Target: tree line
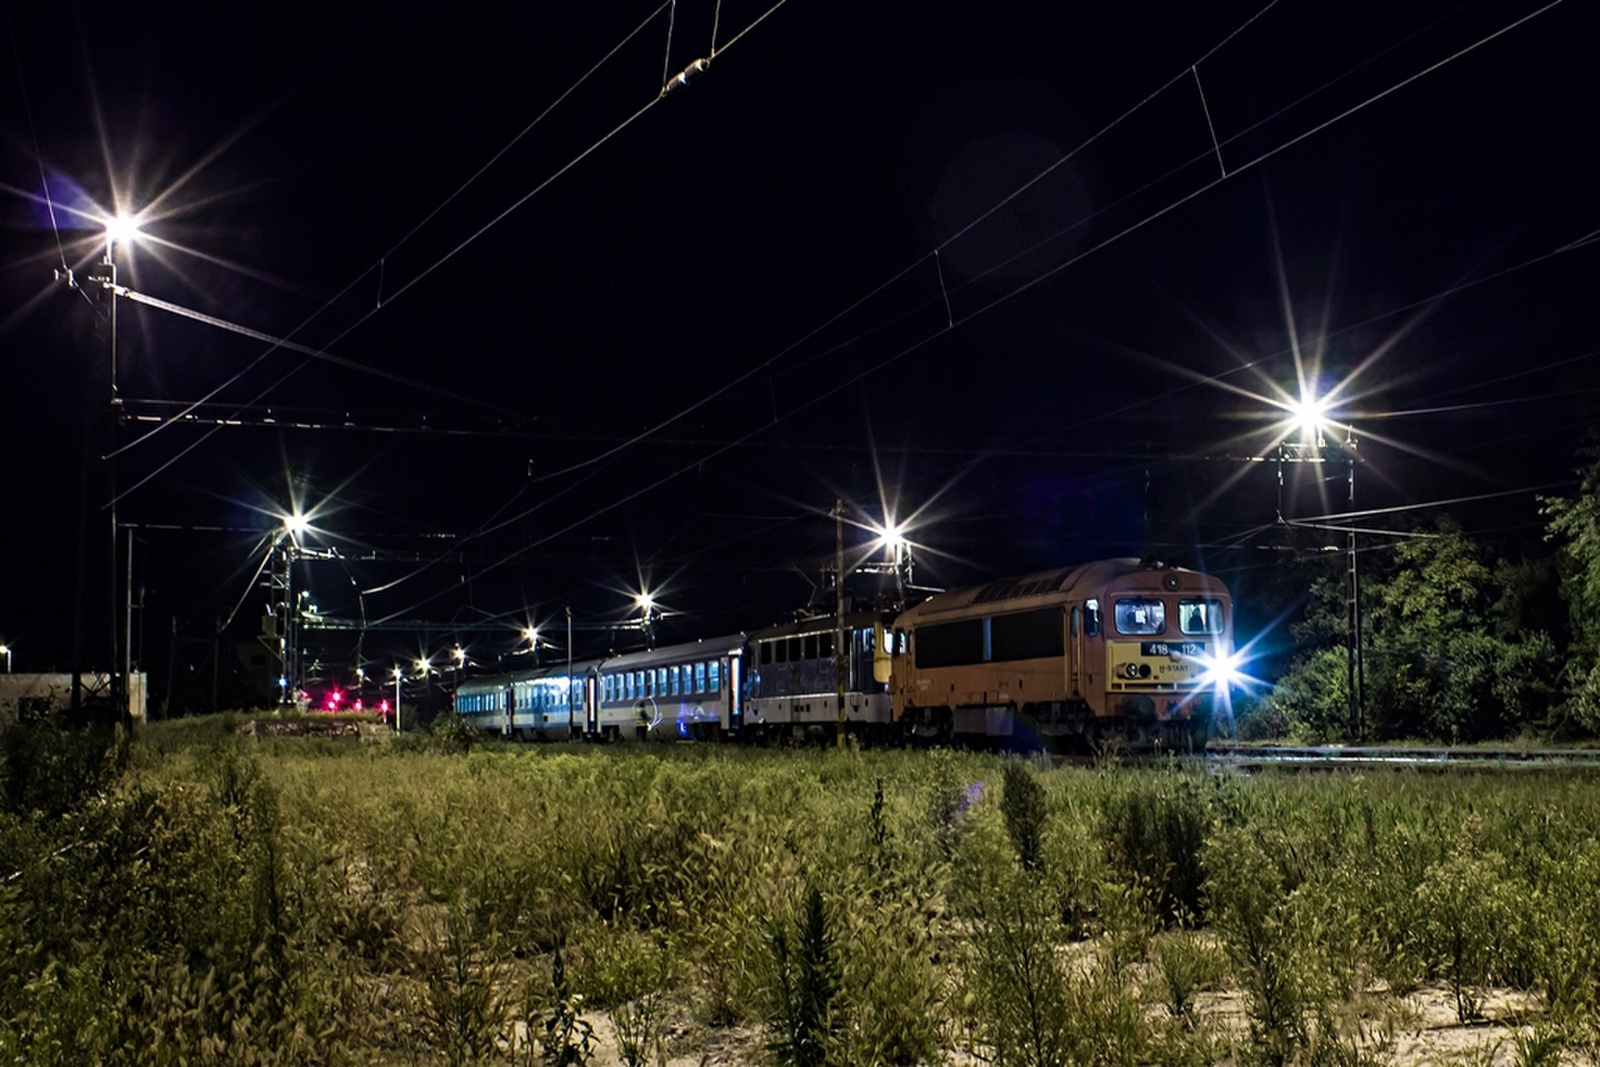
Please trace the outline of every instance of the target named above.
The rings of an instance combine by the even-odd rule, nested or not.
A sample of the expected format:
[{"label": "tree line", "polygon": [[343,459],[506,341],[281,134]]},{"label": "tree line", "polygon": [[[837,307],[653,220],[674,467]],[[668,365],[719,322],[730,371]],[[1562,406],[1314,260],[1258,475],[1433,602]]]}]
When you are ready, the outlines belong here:
[{"label": "tree line", "polygon": [[1288,666],[1273,687],[1238,704],[1238,723],[1241,736],[1331,740],[1357,736],[1363,740],[1425,739],[1456,743],[1531,735],[1558,740],[1600,737],[1600,448],[1587,450],[1574,495],[1540,498],[1544,538],[1540,548],[1503,559],[1451,519],[1397,533],[1392,542],[1361,552],[1360,722],[1351,723],[1349,584],[1342,568],[1329,565],[1327,552],[1304,557],[1294,572],[1310,586],[1302,616],[1288,628],[1294,649]]}]

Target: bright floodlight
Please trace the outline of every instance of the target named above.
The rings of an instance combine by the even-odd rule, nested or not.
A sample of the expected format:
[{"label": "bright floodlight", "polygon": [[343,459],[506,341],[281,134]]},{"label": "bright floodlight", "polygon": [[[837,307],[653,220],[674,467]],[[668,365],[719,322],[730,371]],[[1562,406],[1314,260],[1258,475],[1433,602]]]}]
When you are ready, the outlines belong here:
[{"label": "bright floodlight", "polygon": [[429,658],[425,657],[417,660],[416,665],[419,673],[426,675],[431,668],[431,664]]},{"label": "bright floodlight", "polygon": [[905,536],[906,528],[901,524],[890,520],[878,533],[878,542],[886,551],[897,559],[907,542]]},{"label": "bright floodlight", "polygon": [[138,218],[120,215],[109,217],[104,222],[107,242],[108,252],[115,246],[120,244],[127,247],[140,232],[140,224]]},{"label": "bright floodlight", "polygon": [[641,592],[636,597],[636,604],[644,614],[648,614],[652,611],[655,605],[653,595],[648,592]]},{"label": "bright floodlight", "polygon": [[457,645],[452,651],[452,655],[459,664],[464,664],[466,660],[466,651]]},{"label": "bright floodlight", "polygon": [[310,527],[310,519],[297,511],[283,517],[283,525],[286,532],[297,541]]},{"label": "bright floodlight", "polygon": [[1315,437],[1325,430],[1329,425],[1327,414],[1329,403],[1328,399],[1302,395],[1299,399],[1288,405],[1291,426],[1304,437]]},{"label": "bright floodlight", "polygon": [[530,626],[523,629],[523,637],[532,645],[536,645],[538,641],[538,630],[534,627]]},{"label": "bright floodlight", "polygon": [[398,664],[392,668],[391,675],[398,682],[403,676],[403,670]]}]

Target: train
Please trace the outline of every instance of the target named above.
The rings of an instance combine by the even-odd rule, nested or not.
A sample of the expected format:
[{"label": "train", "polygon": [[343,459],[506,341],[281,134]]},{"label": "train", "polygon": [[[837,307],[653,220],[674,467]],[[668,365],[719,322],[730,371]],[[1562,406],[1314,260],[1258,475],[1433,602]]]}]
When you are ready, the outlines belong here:
[{"label": "train", "polygon": [[1155,561],[1128,558],[1097,561],[939,593],[909,607],[808,616],[760,630],[470,679],[455,690],[455,713],[487,732],[513,738],[554,740],[767,741],[852,734],[864,741],[1057,749],[1113,743],[1140,749],[1203,750],[1237,676],[1231,595],[1223,582],[1205,573]]}]

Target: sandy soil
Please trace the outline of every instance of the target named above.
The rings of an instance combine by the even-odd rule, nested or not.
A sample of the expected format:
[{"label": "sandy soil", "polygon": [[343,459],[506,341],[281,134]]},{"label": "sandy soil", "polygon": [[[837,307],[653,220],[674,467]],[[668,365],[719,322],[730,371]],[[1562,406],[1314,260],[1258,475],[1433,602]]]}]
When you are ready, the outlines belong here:
[{"label": "sandy soil", "polygon": [[[1539,1017],[1540,1009],[1534,997],[1510,991],[1492,991],[1484,998],[1483,1021],[1466,1024],[1457,1021],[1454,1001],[1447,987],[1432,984],[1402,998],[1380,1002],[1394,1021],[1390,1054],[1380,1060],[1402,1067],[1444,1067],[1463,1063],[1487,1067],[1507,1067],[1517,1062],[1516,1035]],[[743,1067],[770,1062],[765,1051],[766,1035],[756,1028],[711,1029],[698,1025],[685,1014],[669,1023],[664,1034],[664,1058],[657,1060],[658,1067]],[[1242,998],[1237,992],[1201,993],[1195,1006],[1204,1021],[1242,1038],[1247,1028]],[[622,1067],[610,1021],[602,1015],[593,1020],[598,1043],[593,1067]],[[948,1062],[959,1067],[983,1062],[968,1055],[952,1052]],[[1567,1055],[1560,1060],[1564,1064],[1587,1063]]]}]

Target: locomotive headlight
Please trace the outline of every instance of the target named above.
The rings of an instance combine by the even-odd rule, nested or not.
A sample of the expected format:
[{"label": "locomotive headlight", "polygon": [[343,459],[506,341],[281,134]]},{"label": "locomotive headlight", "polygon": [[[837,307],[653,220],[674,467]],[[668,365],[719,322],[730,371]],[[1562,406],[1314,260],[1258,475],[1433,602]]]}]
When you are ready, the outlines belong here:
[{"label": "locomotive headlight", "polygon": [[1243,676],[1241,671],[1242,657],[1235,653],[1204,657],[1200,660],[1204,669],[1199,681],[1203,685],[1211,685],[1223,690],[1243,681]]}]

